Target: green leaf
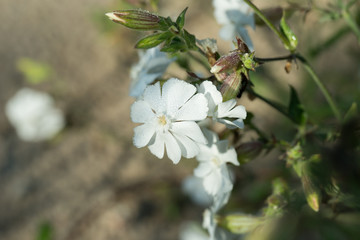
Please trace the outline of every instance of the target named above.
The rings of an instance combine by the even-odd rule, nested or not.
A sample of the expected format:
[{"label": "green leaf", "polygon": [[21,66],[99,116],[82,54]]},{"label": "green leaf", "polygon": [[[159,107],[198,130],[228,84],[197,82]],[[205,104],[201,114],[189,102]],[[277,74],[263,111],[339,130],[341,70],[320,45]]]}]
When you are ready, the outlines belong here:
[{"label": "green leaf", "polygon": [[141,39],[136,43],[135,47],[141,49],[147,49],[155,47],[163,42],[169,38],[173,37],[171,36],[173,35],[169,32],[164,32],[160,33],[156,33],[151,35],[149,35]]},{"label": "green leaf", "polygon": [[302,105],[295,90],[291,85],[290,88],[290,100],[288,108],[288,113],[290,117],[296,124],[301,125],[305,124],[306,120],[306,114]]},{"label": "green leaf", "polygon": [[31,84],[38,84],[47,80],[51,76],[52,72],[52,68],[48,65],[44,63],[28,58],[20,58],[17,62],[17,69],[24,75],[27,82]]},{"label": "green leaf", "polygon": [[357,115],[358,111],[357,103],[355,102],[354,101],[345,115],[344,118],[344,122],[350,121],[349,120]]},{"label": "green leaf", "polygon": [[191,34],[184,29],[183,32],[183,37],[186,43],[188,48],[191,49],[196,49],[196,39],[194,35],[192,34]]},{"label": "green leaf", "polygon": [[180,14],[177,18],[176,23],[178,26],[180,31],[182,29],[185,23],[185,15],[188,8],[187,6]]},{"label": "green leaf", "polygon": [[289,26],[286,22],[285,20],[286,18],[286,13],[284,10],[283,15],[280,21],[280,29],[283,35],[287,38],[289,42],[288,46],[285,46],[287,49],[293,52],[296,50],[298,43],[297,37],[296,36]]},{"label": "green leaf", "polygon": [[162,52],[175,53],[179,51],[182,52],[187,50],[187,46],[185,45],[183,41],[182,41],[176,37],[177,38],[173,38],[172,41],[166,42],[164,45],[161,49]]}]

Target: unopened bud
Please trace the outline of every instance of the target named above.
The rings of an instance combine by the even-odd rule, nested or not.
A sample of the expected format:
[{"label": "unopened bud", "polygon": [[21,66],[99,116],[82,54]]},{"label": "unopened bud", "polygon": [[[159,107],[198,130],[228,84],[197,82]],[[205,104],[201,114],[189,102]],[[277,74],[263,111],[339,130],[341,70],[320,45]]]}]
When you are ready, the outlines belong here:
[{"label": "unopened bud", "polygon": [[144,10],[117,10],[119,11],[115,11],[108,13],[104,14],[111,20],[114,22],[121,24],[129,28],[139,30],[166,30],[167,28],[165,23],[164,22],[164,18],[161,17]]},{"label": "unopened bud", "polygon": [[319,211],[319,207],[321,199],[321,191],[319,187],[316,184],[311,176],[312,176],[311,170],[309,166],[311,163],[310,161],[304,164],[303,165],[302,170],[302,174],[301,179],[305,196],[308,204],[315,212]]},{"label": "unopened bud", "polygon": [[225,55],[218,59],[215,63],[210,70],[211,73],[217,73],[232,69],[238,67],[241,60],[238,53],[236,52],[232,52],[232,53]]},{"label": "unopened bud", "polygon": [[241,83],[241,75],[242,75],[241,71],[236,71],[227,76],[227,77],[224,81],[220,89],[220,91],[223,97],[223,102],[227,101],[236,97],[240,89]]},{"label": "unopened bud", "polygon": [[241,55],[240,58],[242,62],[244,67],[247,69],[254,71],[256,66],[257,66],[257,64],[254,60],[254,54],[255,52],[250,53],[252,54],[246,53]]},{"label": "unopened bud", "polygon": [[233,233],[237,234],[241,234],[248,233],[254,230],[258,227],[263,224],[265,219],[262,217],[257,217],[249,215],[241,214],[232,214],[220,219],[219,220],[219,225],[223,227]]}]

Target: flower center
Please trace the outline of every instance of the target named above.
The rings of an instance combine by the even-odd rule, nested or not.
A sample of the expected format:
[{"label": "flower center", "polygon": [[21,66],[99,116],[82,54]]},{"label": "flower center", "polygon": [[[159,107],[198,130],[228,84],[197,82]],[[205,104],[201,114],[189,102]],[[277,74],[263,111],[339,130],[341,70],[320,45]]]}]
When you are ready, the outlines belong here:
[{"label": "flower center", "polygon": [[162,114],[160,115],[158,115],[156,119],[156,123],[158,131],[164,132],[168,131],[171,126],[171,121],[166,115]]},{"label": "flower center", "polygon": [[163,116],[158,117],[158,121],[160,124],[161,125],[165,126],[167,123],[165,115],[161,115]]},{"label": "flower center", "polygon": [[219,167],[221,164],[221,162],[219,158],[218,157],[214,157],[210,160],[215,164],[215,166]]}]

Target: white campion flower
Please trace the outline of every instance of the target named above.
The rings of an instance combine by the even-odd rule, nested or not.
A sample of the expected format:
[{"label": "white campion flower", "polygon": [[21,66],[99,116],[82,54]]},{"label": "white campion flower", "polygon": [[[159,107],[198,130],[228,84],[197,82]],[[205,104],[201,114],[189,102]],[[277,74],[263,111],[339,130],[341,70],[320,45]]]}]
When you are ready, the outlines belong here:
[{"label": "white campion flower", "polygon": [[160,47],[156,47],[146,50],[138,50],[139,56],[139,62],[131,68],[130,73],[131,80],[132,80],[130,88],[130,96],[137,98],[142,95],[146,87],[150,84],[156,79],[162,76],[166,70],[169,64],[175,60],[169,58],[166,53],[160,51]]},{"label": "white campion flower", "polygon": [[179,239],[182,240],[209,240],[209,237],[207,233],[198,225],[192,222],[185,222],[187,223],[183,223],[180,227]]},{"label": "white campion flower", "polygon": [[195,176],[190,176],[186,178],[185,178],[182,183],[182,191],[190,197],[192,201],[200,206],[207,207],[209,207],[213,201],[211,196],[206,192],[203,186],[203,179],[199,178]]},{"label": "white campion flower", "polygon": [[228,148],[228,140],[223,140],[219,141],[217,134],[206,130],[204,132],[208,140],[208,144],[199,145],[200,149],[200,153],[195,157],[199,162],[198,167],[194,171],[194,175],[198,177],[203,179],[203,184],[205,191],[212,196],[216,196],[221,201],[221,204],[215,202],[218,200],[214,198],[214,202],[219,205],[224,205],[228,199],[221,196],[228,193],[232,191],[233,185],[229,171],[226,164],[231,163],[238,166],[239,164],[237,157],[236,150],[232,147]]},{"label": "white campion flower", "polygon": [[233,40],[236,36],[240,36],[242,39],[248,46],[250,50],[253,50],[253,45],[250,37],[246,28],[246,26],[250,26],[255,30],[255,21],[253,13],[251,8],[242,0],[213,0],[214,14],[216,19],[219,24],[224,25],[220,31],[220,37],[226,40]]},{"label": "white campion flower", "polygon": [[163,158],[166,147],[167,156],[176,164],[179,162],[182,156],[189,158],[195,157],[199,152],[199,148],[198,143],[205,144],[207,142],[200,128],[196,122],[205,119],[208,111],[207,100],[203,94],[199,93],[196,94],[196,87],[184,81],[173,78],[165,82],[161,88],[159,82],[146,88],[141,99],[135,102],[131,107],[131,118],[133,122],[144,124],[135,128],[133,141],[135,146],[139,148],[147,146],[153,154],[159,158]]},{"label": "white campion flower", "polygon": [[64,115],[61,110],[55,107],[54,101],[51,96],[46,93],[41,92],[27,88],[23,88],[16,93],[6,104],[5,109],[5,113],[10,122],[14,127],[20,139],[24,141],[41,141],[50,139],[60,131],[65,125]]},{"label": "white campion flower", "polygon": [[236,99],[231,99],[225,102],[224,102],[220,91],[218,91],[216,87],[212,82],[208,81],[203,81],[198,87],[198,92],[204,94],[208,101],[208,108],[209,106],[208,116],[212,118],[215,121],[225,124],[228,128],[232,129],[237,128],[243,128],[244,124],[243,119],[245,119],[247,115],[246,111],[244,106],[240,105],[236,106]]}]

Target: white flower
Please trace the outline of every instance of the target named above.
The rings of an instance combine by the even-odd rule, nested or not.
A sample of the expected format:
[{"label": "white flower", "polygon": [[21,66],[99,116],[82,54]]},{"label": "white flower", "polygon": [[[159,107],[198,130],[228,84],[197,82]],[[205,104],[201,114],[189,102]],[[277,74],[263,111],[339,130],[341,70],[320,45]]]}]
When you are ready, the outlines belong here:
[{"label": "white flower", "polygon": [[244,126],[243,119],[245,119],[247,114],[244,106],[240,105],[236,107],[236,100],[232,99],[222,103],[222,96],[220,92],[212,82],[208,81],[203,81],[198,88],[198,92],[204,94],[208,101],[208,105],[209,109],[208,116],[212,118],[215,121],[225,124],[228,128],[232,129],[237,128],[243,128]]},{"label": "white flower", "polygon": [[187,194],[191,199],[194,202],[199,205],[204,207],[208,207],[213,202],[211,197],[205,190],[203,186],[203,180],[200,178],[194,176],[190,176],[183,180],[182,184],[182,188],[183,192]]},{"label": "white flower", "polygon": [[[231,163],[235,165],[239,165],[236,152],[234,148],[228,148],[228,140],[223,140],[219,141],[217,134],[207,130],[203,132],[207,135],[208,144],[199,145],[200,149],[200,153],[196,157],[199,162],[199,166],[194,170],[194,175],[203,179],[203,184],[205,189],[210,195],[215,196],[219,195],[221,199],[225,199],[220,195],[226,194],[231,191],[233,186],[230,175],[229,171],[226,164]],[[227,199],[223,200],[222,204],[226,203]]]},{"label": "white flower", "polygon": [[182,156],[189,158],[196,156],[199,152],[199,148],[198,143],[206,144],[206,140],[200,128],[196,122],[206,118],[208,110],[207,101],[204,95],[200,93],[196,94],[196,87],[190,84],[180,80],[173,78],[165,82],[161,88],[159,82],[146,88],[141,100],[136,101],[131,108],[131,118],[134,123],[144,123],[134,129],[135,134],[133,140],[134,144],[137,148],[148,146],[151,152],[159,158],[163,158],[165,147],[168,156],[175,164],[179,162]]},{"label": "white flower", "polygon": [[136,98],[142,95],[146,87],[150,84],[156,79],[162,76],[166,70],[169,64],[175,60],[173,59],[169,59],[166,53],[161,52],[159,47],[155,47],[145,51],[143,50],[139,50],[139,57],[140,59],[138,63],[131,68],[130,72],[130,76],[132,80],[130,88],[130,93],[129,95]]},{"label": "white flower", "polygon": [[190,222],[185,222],[187,223],[182,224],[180,228],[180,240],[209,240],[209,236],[207,234],[201,227],[194,223]]},{"label": "white flower", "polygon": [[56,134],[65,126],[65,120],[62,112],[54,106],[54,102],[50,95],[27,88],[23,88],[16,93],[6,104],[5,111],[6,115],[10,122],[15,128],[19,138],[25,141],[39,141],[51,139]]},{"label": "white flower", "polygon": [[216,19],[219,24],[223,25],[223,27],[220,31],[220,35],[223,39],[228,40],[233,40],[238,34],[242,39],[248,46],[250,50],[253,50],[253,45],[251,40],[245,27],[248,25],[255,29],[255,20],[253,14],[250,7],[242,0],[213,0],[214,11],[214,15]]},{"label": "white flower", "polygon": [[215,233],[217,225],[214,212],[209,209],[206,209],[203,214],[203,222],[202,224],[203,228],[207,229],[208,232],[210,236],[210,240],[215,240]]}]

